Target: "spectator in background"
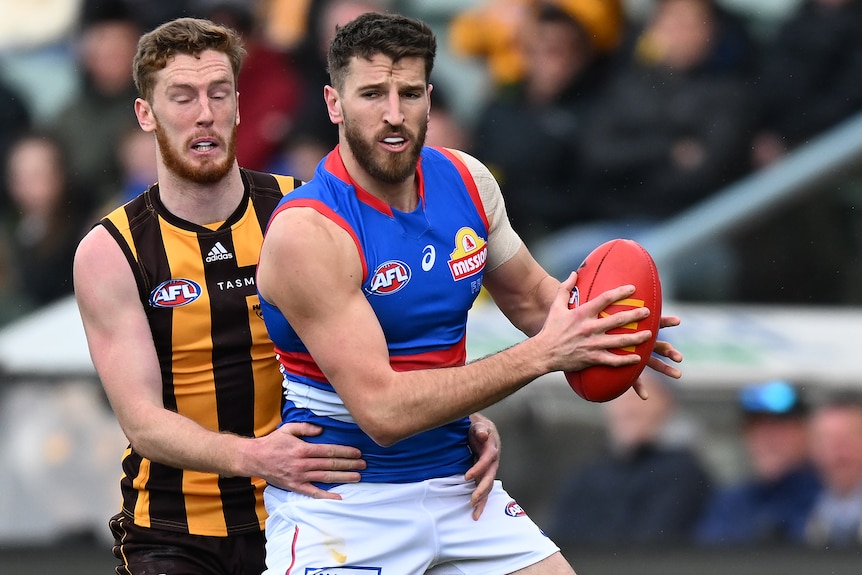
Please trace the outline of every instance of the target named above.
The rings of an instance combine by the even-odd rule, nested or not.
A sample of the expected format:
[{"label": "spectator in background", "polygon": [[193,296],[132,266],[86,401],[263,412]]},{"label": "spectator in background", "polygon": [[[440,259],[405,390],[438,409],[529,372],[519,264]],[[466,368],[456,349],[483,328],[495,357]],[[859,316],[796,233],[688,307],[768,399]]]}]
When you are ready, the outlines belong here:
[{"label": "spectator in background", "polygon": [[533,3],[528,19],[521,30],[525,72],[520,82],[500,88],[480,114],[474,130],[474,152],[495,174],[503,191],[513,226],[529,246],[533,240],[585,218],[584,206],[587,198],[578,183],[580,175],[579,155],[576,148],[585,118],[590,114],[606,80],[614,42],[595,39],[608,37],[617,40],[622,30],[621,11],[616,0],[545,0]]},{"label": "spectator in background", "polygon": [[0,327],[16,319],[22,311],[19,307],[19,303],[17,299],[16,282],[16,276],[12,259],[11,248],[7,240],[8,234],[6,227],[5,222],[0,221]]},{"label": "spectator in background", "polygon": [[282,166],[277,167],[278,171],[289,173],[305,181],[310,180],[318,162],[338,143],[338,131],[329,119],[323,99],[324,88],[329,82],[326,59],[329,45],[337,27],[345,24],[365,12],[382,12],[385,7],[385,0],[320,0],[311,3],[308,13],[307,33],[295,50],[295,60],[300,68],[304,89],[296,122],[282,147]]},{"label": "spectator in background", "polygon": [[84,232],[85,218],[75,205],[63,147],[48,134],[29,132],[19,138],[12,146],[8,155],[5,174],[11,202],[9,209],[3,212],[11,261],[11,272],[15,287],[12,301],[15,309],[6,311],[16,316],[35,309],[72,293],[71,271],[74,251]]},{"label": "spectator in background", "polygon": [[308,33],[309,13],[320,0],[261,0],[258,4],[258,9],[262,23],[264,36],[272,43],[286,50],[293,50],[301,43]]},{"label": "spectator in background", "polygon": [[454,55],[464,58],[479,59],[485,64],[492,86],[510,85],[521,81],[527,67],[524,60],[519,31],[523,23],[531,17],[533,0],[487,0],[454,15],[449,24],[449,46]]},{"label": "spectator in background", "polygon": [[118,151],[117,151],[121,167],[122,179],[122,195],[119,203],[125,203],[133,199],[156,182],[158,178],[156,155],[156,144],[152,135],[137,128],[132,128],[123,135]]},{"label": "spectator in background", "polygon": [[[12,145],[17,138],[31,127],[32,121],[29,106],[13,87],[7,84],[5,80],[0,77],[0,161],[5,161]],[[0,181],[0,213],[4,212],[9,208],[8,194],[5,181]]]},{"label": "spectator in background", "polygon": [[[176,0],[164,1],[142,0],[122,0],[130,9],[142,31],[148,31],[167,21],[184,16],[190,16],[194,11],[193,6],[198,0]],[[107,0],[108,4],[116,0]],[[93,0],[83,0],[91,3]],[[94,0],[99,2],[105,0]]]},{"label": "spectator in background", "polygon": [[756,83],[758,129],[751,145],[753,167],[761,168],[781,158],[787,152],[862,110],[862,4],[857,0],[804,0],[779,28],[775,37],[766,44]]},{"label": "spectator in background", "polygon": [[[756,170],[771,165],[790,152],[862,110],[862,3],[858,0],[804,0],[764,46],[755,88],[758,121],[749,146],[750,166]],[[760,222],[756,229],[746,230],[734,239],[739,257],[738,294],[749,303],[788,303],[802,301],[814,304],[835,301],[858,301],[858,281],[850,274],[835,274],[857,258],[859,234],[851,203],[854,191],[845,199],[836,194],[820,194],[789,205]],[[807,273],[799,277],[800,262],[804,262]],[[834,281],[821,281],[826,276],[834,277]]]},{"label": "spectator in background", "polygon": [[577,467],[563,484],[548,531],[549,536],[562,547],[584,545],[626,545],[638,543],[679,543],[687,540],[710,490],[711,479],[696,453],[693,445],[697,431],[681,414],[670,382],[658,374],[644,372],[642,379],[650,398],[644,403],[633,390],[602,405],[608,438],[608,452]]},{"label": "spectator in background", "polygon": [[428,129],[426,135],[426,145],[447,147],[469,152],[472,148],[472,133],[455,114],[449,93],[443,85],[432,80],[433,89],[432,104],[429,116]]},{"label": "spectator in background", "polygon": [[[454,55],[466,58],[477,58],[485,61],[493,87],[497,87],[515,84],[523,80],[530,67],[523,52],[523,23],[531,19],[536,6],[543,0],[488,0],[456,14],[450,22],[448,31],[450,47]],[[600,53],[615,50],[621,37],[618,22],[623,20],[624,13],[622,3],[617,0],[560,0],[556,3],[578,14],[579,20],[585,22],[590,35],[590,41]]]},{"label": "spectator in background", "polygon": [[862,397],[857,393],[850,392],[829,399],[813,411],[811,422],[811,451],[813,460],[823,485],[810,516],[807,531],[809,543],[815,546],[832,548],[862,545]]},{"label": "spectator in background", "polygon": [[252,4],[244,0],[198,0],[193,5],[203,17],[236,30],[242,36],[247,55],[239,77],[238,88],[243,104],[243,111],[237,134],[237,158],[240,165],[252,170],[265,171],[274,167],[281,144],[291,131],[301,103],[303,91],[303,79],[288,52],[272,44],[263,36],[261,23],[257,21]]},{"label": "spectator in background", "polygon": [[717,489],[695,530],[695,540],[699,543],[713,545],[747,545],[777,543],[798,543],[804,541],[805,524],[819,488],[819,482],[810,460],[808,440],[808,423],[809,409],[798,387],[783,381],[772,381],[745,386],[740,393],[739,404],[742,417],[742,435],[751,475],[738,482]]},{"label": "spectator in background", "polygon": [[[616,236],[637,239],[657,223],[701,201],[747,172],[747,145],[750,135],[750,97],[743,70],[749,40],[742,35],[737,19],[710,0],[657,0],[644,26],[634,40],[632,52],[619,67],[611,84],[598,100],[578,138],[582,208],[591,221],[575,225],[551,237],[536,248],[537,258],[554,276],[565,277],[597,245]],[[715,244],[697,253],[697,258],[672,273],[679,281],[666,287],[680,300],[690,296],[725,299],[732,295],[735,256],[724,244]]]},{"label": "spectator in background", "polygon": [[599,219],[657,220],[668,217],[696,203],[743,174],[746,168],[745,156],[750,124],[750,96],[733,63],[718,61],[714,56],[723,34],[723,16],[712,0],[658,0],[645,27],[636,40],[634,51],[599,104],[581,138],[584,167],[590,180],[590,194],[596,197],[593,214]]},{"label": "spectator in background", "polygon": [[104,207],[118,204],[121,196],[121,168],[116,152],[124,135],[137,124],[129,103],[137,96],[132,77],[132,61],[140,32],[139,27],[131,11],[122,0],[84,0],[81,13],[77,55],[81,78],[81,91],[50,123],[50,127],[63,145],[69,160],[69,174],[77,188],[83,192],[82,197],[76,199],[86,211],[101,212]]}]

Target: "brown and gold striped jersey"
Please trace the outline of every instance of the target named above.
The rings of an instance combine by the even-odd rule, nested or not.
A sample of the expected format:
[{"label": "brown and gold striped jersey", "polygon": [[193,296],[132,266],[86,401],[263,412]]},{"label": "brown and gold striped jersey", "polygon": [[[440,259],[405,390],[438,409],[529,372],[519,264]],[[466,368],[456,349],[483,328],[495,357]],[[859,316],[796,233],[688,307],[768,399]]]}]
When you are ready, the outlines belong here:
[{"label": "brown and gold striped jersey", "polygon": [[[290,177],[241,170],[246,193],[238,209],[216,229],[199,226],[171,215],[160,201],[158,184],[104,218],[101,223],[120,244],[136,277],[140,298],[147,314],[160,365],[165,407],[189,418],[208,429],[245,436],[262,436],[276,428],[280,420],[281,376],[261,314],[255,282],[257,265],[264,232],[270,215],[283,196],[302,183]],[[200,535],[219,536],[263,530],[266,516],[261,496],[266,483],[258,478],[229,477],[175,468],[148,460],[129,447],[124,454],[121,484],[123,509],[138,525]]]}]

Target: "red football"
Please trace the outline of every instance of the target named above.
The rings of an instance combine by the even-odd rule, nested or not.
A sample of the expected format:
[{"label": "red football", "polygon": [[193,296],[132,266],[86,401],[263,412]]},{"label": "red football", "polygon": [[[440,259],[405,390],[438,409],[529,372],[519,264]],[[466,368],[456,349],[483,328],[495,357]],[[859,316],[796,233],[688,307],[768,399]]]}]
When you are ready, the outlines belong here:
[{"label": "red football", "polygon": [[635,347],[611,350],[618,354],[638,353],[642,358],[638,364],[622,367],[593,366],[577,372],[566,372],[565,376],[569,384],[577,394],[588,401],[603,402],[616,398],[627,390],[634,383],[645,367],[654,347],[659,330],[662,300],[660,280],[656,266],[650,254],[637,242],[626,239],[614,239],[599,246],[588,255],[578,269],[577,281],[569,301],[569,308],[572,309],[608,290],[627,284],[634,285],[636,289],[633,296],[610,305],[603,311],[602,315],[615,313],[635,307],[646,307],[650,309],[650,316],[637,324],[631,324],[609,331],[610,334],[638,331],[649,329],[653,336],[647,341]]}]

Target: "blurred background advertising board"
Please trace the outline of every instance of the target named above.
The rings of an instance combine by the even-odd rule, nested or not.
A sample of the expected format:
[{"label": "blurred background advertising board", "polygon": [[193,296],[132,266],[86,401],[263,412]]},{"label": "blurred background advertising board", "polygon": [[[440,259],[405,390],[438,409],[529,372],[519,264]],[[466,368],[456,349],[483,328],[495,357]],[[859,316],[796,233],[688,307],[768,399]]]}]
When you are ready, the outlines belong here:
[{"label": "blurred background advertising board", "polygon": [[[683,320],[680,326],[661,330],[659,338],[671,341],[684,355],[683,369],[684,379],[699,389],[730,388],[753,381],[780,378],[796,379],[823,386],[862,383],[862,360],[859,349],[862,338],[862,309],[796,306],[704,305],[666,303],[662,315],[677,315]],[[468,357],[473,360],[519,342],[524,336],[509,324],[493,304],[482,302],[472,310],[468,328]],[[553,374],[548,378],[565,382],[561,374]]]},{"label": "blurred background advertising board", "polygon": [[[705,386],[733,386],[750,381],[780,377],[803,379],[812,383],[844,385],[862,382],[862,361],[859,348],[862,337],[862,308],[791,306],[762,306],[719,304],[682,304],[667,301],[662,315],[676,315],[682,318],[682,326],[662,330],[659,338],[669,340],[686,355],[683,366],[686,379]],[[77,307],[71,297],[0,330],[0,372],[5,377],[32,375],[65,377],[95,375],[89,356]],[[524,338],[490,301],[481,298],[471,311],[468,323],[468,358],[473,360],[508,347]]]}]

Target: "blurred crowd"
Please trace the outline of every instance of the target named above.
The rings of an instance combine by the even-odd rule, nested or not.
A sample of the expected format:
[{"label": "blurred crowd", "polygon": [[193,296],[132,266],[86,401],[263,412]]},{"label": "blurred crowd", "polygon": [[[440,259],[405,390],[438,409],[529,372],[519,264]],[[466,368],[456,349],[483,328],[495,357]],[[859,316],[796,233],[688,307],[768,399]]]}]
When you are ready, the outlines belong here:
[{"label": "blurred crowd", "polygon": [[[593,247],[611,237],[632,237],[692,206],[740,178],[766,167],[862,109],[862,3],[857,0],[801,0],[766,33],[753,31],[749,21],[720,0],[646,0],[634,11],[626,0],[474,0],[461,9],[433,13],[444,58],[435,73],[428,144],[462,148],[485,162],[499,179],[513,224],[553,275],[565,275]],[[336,143],[336,132],[322,105],[326,46],[336,26],[367,10],[391,10],[422,17],[421,3],[396,0],[174,0],[168,3],[139,0],[69,0],[75,10],[60,10],[43,3],[17,3],[4,14],[5,41],[0,44],[0,283],[0,325],[71,293],[71,258],[78,239],[101,214],[136,195],[155,180],[154,142],[137,127],[132,105],[136,95],[130,65],[139,35],[165,20],[182,15],[207,17],[232,26],[243,34],[249,54],[239,79],[241,122],[238,132],[238,160],[243,167],[311,178],[316,163]],[[824,208],[779,221],[760,236],[713,244],[698,254],[697,269],[675,294],[681,300],[779,301],[799,294],[758,291],[765,274],[788,273],[787,286],[800,286],[793,256],[780,268],[760,265],[771,249],[798,254],[806,249],[806,235],[841,234],[834,211]],[[452,62],[473,64],[480,90],[464,90],[444,70]],[[22,60],[38,70],[28,76],[13,69]],[[830,267],[834,262],[826,255],[817,260]]]},{"label": "blurred crowd", "polygon": [[859,549],[862,545],[862,395],[843,389],[813,391],[800,384],[782,380],[750,383],[739,390],[733,418],[743,460],[740,474],[723,478],[702,451],[707,431],[679,401],[677,384],[649,373],[644,381],[651,398],[644,403],[632,390],[602,406],[607,447],[598,454],[576,464],[563,479],[554,500],[548,534],[562,547],[573,549],[598,546],[687,545],[702,547],[806,546],[813,549]]},{"label": "blurred crowd", "polygon": [[[606,238],[633,235],[679,213],[744,176],[768,167],[862,109],[862,3],[858,0],[802,0],[767,33],[755,33],[745,18],[718,0],[650,0],[635,12],[622,0],[478,0],[436,22],[442,49],[456,61],[476,63],[481,85],[476,101],[462,102],[469,93],[437,71],[427,144],[462,148],[487,164],[499,179],[514,226],[554,273],[565,273],[579,257]],[[239,80],[241,123],[238,130],[238,159],[241,167],[311,178],[317,163],[338,139],[322,101],[326,47],[335,27],[366,11],[390,9],[417,16],[417,2],[384,0],[77,0],[69,14],[49,7],[52,3],[18,3],[4,15],[6,38],[0,52],[0,325],[72,293],[71,262],[78,240],[101,215],[138,194],[155,181],[155,142],[136,125],[131,60],[140,34],[177,15],[206,17],[234,27],[244,36],[248,55]],[[828,397],[812,405],[797,386],[779,381],[745,388],[739,399],[739,433],[749,460],[747,478],[731,484],[717,480],[697,454],[695,429],[681,415],[672,383],[649,382],[651,398],[645,405],[631,393],[605,405],[607,453],[567,474],[548,533],[562,545],[609,542],[693,542],[704,545],[791,542],[823,547],[862,543],[862,399],[849,396]],[[794,220],[778,222],[766,236],[711,247],[691,289],[703,297],[706,284],[716,299],[780,301],[782,294],[757,292],[761,245],[803,245],[806,233],[834,233],[837,225],[827,212],[808,211]],[[47,54],[72,80],[68,84],[51,68],[27,78],[4,69],[17,60],[43,62]],[[561,244],[568,259],[554,257]]]}]

